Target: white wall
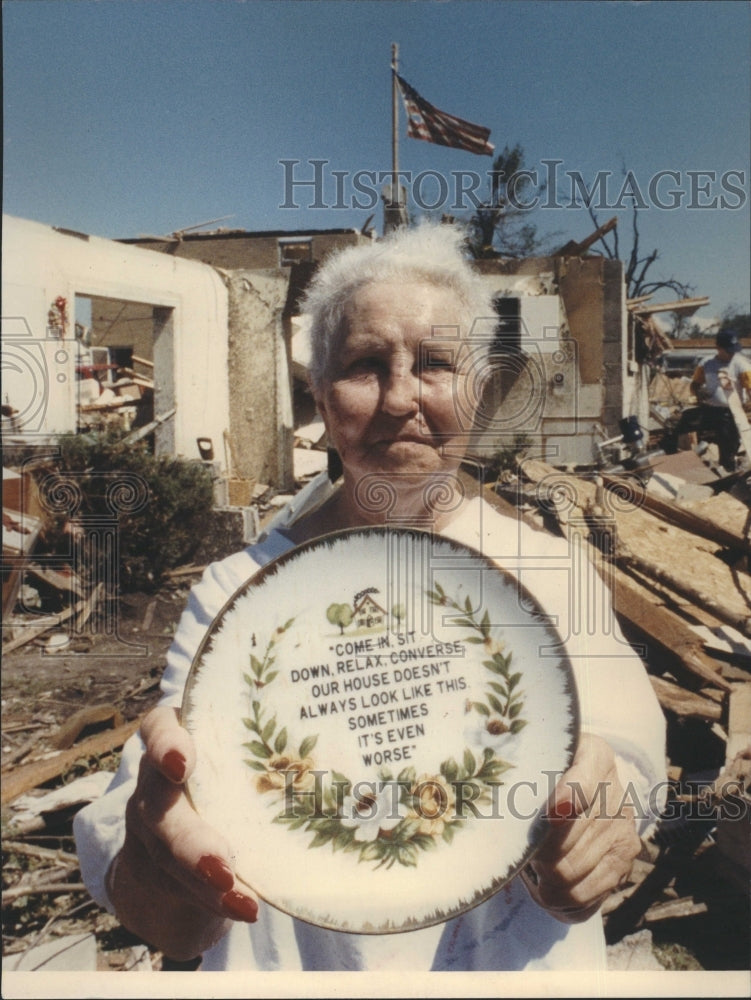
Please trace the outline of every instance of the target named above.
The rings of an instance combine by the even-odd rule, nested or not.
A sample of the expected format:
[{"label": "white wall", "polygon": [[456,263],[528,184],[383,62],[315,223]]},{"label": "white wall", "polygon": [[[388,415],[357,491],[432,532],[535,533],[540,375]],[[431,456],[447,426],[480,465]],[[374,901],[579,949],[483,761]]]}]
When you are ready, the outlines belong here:
[{"label": "white wall", "polygon": [[[2,294],[3,403],[7,399],[17,410],[24,435],[67,432],[76,428],[74,315],[76,294],[136,301],[172,309],[172,351],[160,351],[155,376],[166,396],[173,396],[177,410],[170,431],[175,454],[198,459],[197,437],[212,437],[219,455],[224,430],[229,428],[229,395],[227,357],[228,314],[226,289],[218,274],[207,265],[94,237],[70,235],[36,222],[3,215]],[[69,324],[63,340],[47,337],[47,312],[58,295],[67,299]]]}]

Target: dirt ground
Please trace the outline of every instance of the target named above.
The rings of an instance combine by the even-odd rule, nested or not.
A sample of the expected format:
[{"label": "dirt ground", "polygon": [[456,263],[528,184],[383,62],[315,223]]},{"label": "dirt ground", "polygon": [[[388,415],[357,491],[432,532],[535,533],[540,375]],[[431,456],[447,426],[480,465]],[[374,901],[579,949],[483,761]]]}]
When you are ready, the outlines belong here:
[{"label": "dirt ground", "polygon": [[[2,697],[2,760],[5,773],[43,754],[62,725],[77,711],[87,706],[111,705],[118,710],[125,721],[140,719],[157,701],[165,657],[194,576],[182,579],[179,584],[165,586],[156,594],[135,593],[123,595],[116,608],[101,608],[81,635],[71,635],[70,645],[58,652],[47,652],[41,638],[4,655]],[[142,948],[139,941],[122,928],[114,917],[97,907],[85,892],[76,892],[24,896],[3,907],[3,968],[13,968],[14,959],[30,946],[42,945],[58,935],[94,934],[96,941],[98,971],[163,967],[160,953]],[[13,809],[3,807],[4,892],[40,868],[8,846],[21,841],[33,847],[75,853],[69,810],[46,816],[44,829],[21,837],[8,824]],[[94,770],[115,771],[119,763],[119,751],[83,759],[38,791],[48,791]],[[79,739],[111,726],[111,722],[86,727]],[[77,869],[67,877],[71,883],[81,884]]]},{"label": "dirt ground", "polygon": [[[138,719],[156,703],[165,656],[195,575],[180,578],[153,594],[124,594],[116,608],[101,608],[83,635],[73,636],[68,646],[56,653],[46,651],[41,641],[29,643],[5,655],[3,666],[2,712],[2,758],[5,774],[45,752],[61,726],[83,706],[113,705],[126,721]],[[684,868],[671,891],[676,897],[694,896],[696,912],[650,925],[651,960],[664,969],[748,969],[748,901],[744,894],[730,890],[717,893],[716,871],[705,857]],[[64,876],[75,889],[16,897],[3,906],[3,958],[6,969],[27,948],[63,934],[89,933],[96,938],[97,969],[116,971],[148,967],[156,970],[175,967],[152,949],[146,949],[111,916],[97,907],[80,886],[80,874],[75,866]],[[21,837],[7,826],[13,811],[7,806],[3,808],[4,892],[11,890],[34,872],[35,863],[12,846],[23,840],[27,845],[74,854],[70,811],[46,816],[44,828]],[[115,771],[119,758],[118,752],[81,760],[34,795],[96,770]],[[96,731],[91,726],[80,737]]]},{"label": "dirt ground", "polygon": [[117,605],[114,622],[105,624],[101,614],[93,619],[82,635],[71,634],[69,646],[57,652],[50,652],[45,648],[43,639],[29,643],[7,654],[3,667],[2,719],[4,732],[7,724],[31,720],[48,724],[62,724],[71,713],[87,705],[112,703],[118,707],[126,720],[134,718],[150,707],[158,696],[157,690],[139,691],[148,677],[158,682],[164,665],[165,655],[188,595],[188,586],[182,585],[165,587],[157,594],[136,593],[123,595]]}]

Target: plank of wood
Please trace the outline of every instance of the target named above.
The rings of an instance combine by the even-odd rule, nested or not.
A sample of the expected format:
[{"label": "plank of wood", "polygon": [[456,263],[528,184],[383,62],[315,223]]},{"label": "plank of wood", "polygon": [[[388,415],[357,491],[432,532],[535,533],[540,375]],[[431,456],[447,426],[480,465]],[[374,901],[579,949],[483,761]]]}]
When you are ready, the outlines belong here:
[{"label": "plank of wood", "polygon": [[734,684],[730,695],[728,713],[728,739],[726,755],[726,759],[729,764],[737,755],[748,751],[751,746],[751,683]]},{"label": "plank of wood", "polygon": [[[677,594],[669,588],[641,573],[634,566],[627,566],[622,568],[629,578],[634,580],[638,586],[648,592],[653,604],[666,607],[693,629],[694,625],[704,626],[711,631],[724,627],[724,623],[706,609],[702,608],[691,602],[685,597]],[[702,637],[702,644],[706,649],[706,642]]]},{"label": "plank of wood", "polygon": [[4,804],[60,775],[70,766],[80,760],[110,752],[121,747],[131,735],[137,731],[141,722],[140,718],[123,724],[115,729],[96,734],[72,748],[62,751],[54,757],[28,763],[4,775],[0,797],[0,803]]},{"label": "plank of wood", "polygon": [[701,589],[667,568],[643,557],[627,545],[620,543],[617,548],[616,558],[619,563],[633,566],[643,573],[668,586],[677,593],[686,597],[695,604],[708,610],[722,621],[736,629],[744,636],[751,637],[751,616],[746,608],[739,614],[731,610],[706,589]]},{"label": "plank of wood", "polygon": [[37,895],[47,893],[56,895],[77,892],[88,892],[87,886],[82,883],[65,883],[61,882],[36,887],[28,885],[17,886],[7,890],[2,893],[2,903],[4,906],[12,902],[17,899],[27,895]]},{"label": "plank of wood", "polygon": [[664,920],[699,915],[707,912],[708,908],[706,903],[702,901],[697,902],[692,897],[684,897],[678,899],[655,903],[646,912],[643,919],[646,924],[652,924]]},{"label": "plank of wood", "polygon": [[[692,675],[725,691],[730,691],[731,685],[721,676],[720,665],[704,653],[701,640],[678,615],[666,608],[655,604],[647,591],[633,580],[619,566],[613,566],[613,609],[621,619],[629,623],[639,636],[647,640],[655,653],[670,665],[678,666]],[[565,506],[562,510],[561,524],[565,534],[567,530],[566,510]],[[593,484],[586,484],[595,491],[589,499],[595,499],[597,495]],[[594,551],[590,545],[588,550],[590,554]]]},{"label": "plank of wood", "polygon": [[23,629],[20,634],[2,645],[2,653],[5,654],[23,646],[37,638],[52,628],[57,627],[76,615],[75,627],[79,631],[90,617],[96,605],[105,593],[105,585],[100,582],[85,600],[81,600],[58,613],[38,620],[36,624]]},{"label": "plank of wood", "polygon": [[36,735],[26,739],[16,748],[12,751],[3,755],[2,766],[2,772],[4,773],[16,763],[21,760],[39,746],[39,737]]},{"label": "plank of wood", "polygon": [[207,567],[207,564],[200,565],[190,564],[188,565],[180,566],[166,572],[164,575],[170,579],[188,575],[193,575],[202,574]]},{"label": "plank of wood", "polygon": [[72,864],[79,864],[77,855],[57,849],[52,849],[19,841],[2,839],[2,850],[7,854],[13,853],[35,858],[45,861],[61,862]]},{"label": "plank of wood", "polygon": [[77,614],[75,625],[75,629],[80,632],[91,616],[98,603],[105,596],[105,586],[104,582],[99,582],[86,599],[83,604],[83,606]]},{"label": "plank of wood", "polygon": [[[645,508],[667,522],[678,526],[694,534],[728,548],[751,554],[751,539],[727,530],[721,525],[669,501],[657,497],[645,491],[641,498]],[[615,486],[622,485],[623,480],[616,476],[602,474],[606,486]]]},{"label": "plank of wood", "polygon": [[[603,515],[596,522],[612,533],[618,564],[632,566],[698,605],[708,608],[716,617],[747,635],[751,635],[751,575],[737,567],[730,567],[713,552],[708,552],[706,542],[680,527],[666,523],[641,506],[641,492],[635,489],[631,497],[611,497],[607,490],[599,500]],[[572,524],[577,523],[585,533],[594,523],[598,504],[598,486],[582,477],[565,473],[537,460],[525,459],[520,464],[521,474],[535,484],[541,500],[559,495],[565,498],[569,510],[562,517]]]},{"label": "plank of wood", "polygon": [[731,691],[731,684],[722,677],[719,664],[704,653],[701,640],[681,618],[669,609],[654,604],[647,591],[616,567],[614,583],[613,603],[616,614],[631,625],[638,635],[646,639],[663,662],[672,667],[677,665],[694,676],[726,692]]},{"label": "plank of wood", "polygon": [[677,312],[682,312],[686,315],[690,315],[702,306],[709,304],[710,300],[708,297],[703,297],[686,298],[670,302],[650,305],[640,305],[632,311],[642,315],[646,315],[668,311]]},{"label": "plank of wood", "polygon": [[22,633],[2,645],[2,652],[5,654],[30,642],[50,629],[58,626],[85,609],[85,602],[81,601],[57,614],[41,619],[37,624],[23,629]]},{"label": "plank of wood", "polygon": [[711,722],[719,722],[722,716],[722,707],[713,702],[660,677],[650,676],[650,681],[662,708],[682,717],[695,718]]},{"label": "plank of wood", "polygon": [[87,706],[73,714],[57,731],[50,739],[50,743],[54,748],[63,750],[71,747],[79,736],[87,726],[100,725],[104,723],[110,723],[113,729],[120,727],[124,722],[122,714],[116,706],[109,704]]},{"label": "plank of wood", "polygon": [[142,632],[148,632],[152,625],[155,613],[157,601],[155,597],[149,603],[146,609],[141,627]]}]

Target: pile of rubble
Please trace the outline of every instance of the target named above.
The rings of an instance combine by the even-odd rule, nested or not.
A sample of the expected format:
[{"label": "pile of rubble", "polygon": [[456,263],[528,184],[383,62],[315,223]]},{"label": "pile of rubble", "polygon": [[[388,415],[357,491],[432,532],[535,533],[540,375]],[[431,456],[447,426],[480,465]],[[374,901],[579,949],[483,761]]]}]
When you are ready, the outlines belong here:
[{"label": "pile of rubble", "polygon": [[[669,808],[652,837],[645,841],[628,883],[605,902],[607,941],[626,948],[626,955],[612,958],[628,967],[646,968],[631,945],[690,937],[706,968],[743,968],[747,960],[748,887],[751,870],[751,577],[749,570],[751,510],[749,484],[741,474],[723,478],[693,451],[654,457],[636,473],[563,472],[534,459],[522,459],[516,471],[483,488],[488,501],[539,528],[562,534],[587,557],[612,588],[616,614],[627,638],[640,650],[668,724]],[[91,704],[55,727],[27,724],[22,734],[5,733],[11,750],[3,755],[3,849],[19,869],[6,875],[3,908],[14,906],[20,899],[55,898],[68,916],[87,904],[70,834],[70,819],[79,806],[102,791],[97,782],[107,782],[118,751],[157,694],[158,669],[120,691],[116,706],[131,705],[126,717],[114,705]],[[50,967],[44,947],[63,948],[60,939],[12,939],[6,962],[42,963],[24,967]],[[316,424],[299,437],[301,484],[326,465],[326,454]],[[258,525],[263,526],[289,497],[256,485],[253,493]],[[161,957],[131,943],[119,954],[126,969],[160,968]],[[170,581],[181,588],[175,611],[203,566],[191,564],[171,572]],[[76,617],[86,612],[68,580],[67,609]],[[148,633],[158,598],[151,597],[138,623]],[[83,961],[77,949],[90,947],[91,930],[84,942],[70,941],[69,963]],[[28,627],[3,647],[8,650],[30,641]],[[67,582],[32,574],[33,579],[62,591]],[[41,622],[36,640],[43,642],[50,624]]]},{"label": "pile of rubble", "polygon": [[508,474],[491,489],[496,504],[514,507],[533,526],[557,531],[587,556],[611,587],[616,614],[625,634],[642,655],[668,726],[668,806],[654,836],[646,843],[628,884],[605,903],[608,941],[615,942],[635,931],[664,929],[678,919],[700,919],[709,947],[708,925],[734,940],[748,956],[747,918],[751,869],[751,544],[751,483],[741,474],[721,477],[692,450],[667,456],[661,453],[634,474],[567,474],[533,459],[520,461],[518,474]]}]

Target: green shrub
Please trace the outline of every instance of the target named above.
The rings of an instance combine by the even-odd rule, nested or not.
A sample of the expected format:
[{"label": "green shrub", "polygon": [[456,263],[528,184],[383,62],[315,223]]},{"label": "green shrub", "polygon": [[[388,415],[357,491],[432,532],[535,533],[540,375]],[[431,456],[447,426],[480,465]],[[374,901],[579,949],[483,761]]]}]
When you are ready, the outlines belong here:
[{"label": "green shrub", "polygon": [[[70,535],[82,537],[84,571],[90,578],[95,574],[99,580],[109,554],[98,545],[85,546],[86,525],[117,517],[120,586],[125,590],[157,588],[167,570],[189,561],[199,545],[213,505],[212,478],[203,463],[170,457],[154,457],[144,444],[127,445],[120,434],[110,433],[66,435],[59,439],[59,456],[50,460],[44,471],[37,469],[36,478],[46,496],[58,486],[62,510],[51,518],[45,529],[45,547],[64,551],[70,549]],[[77,510],[66,509],[65,487],[66,477],[76,493]]]}]

